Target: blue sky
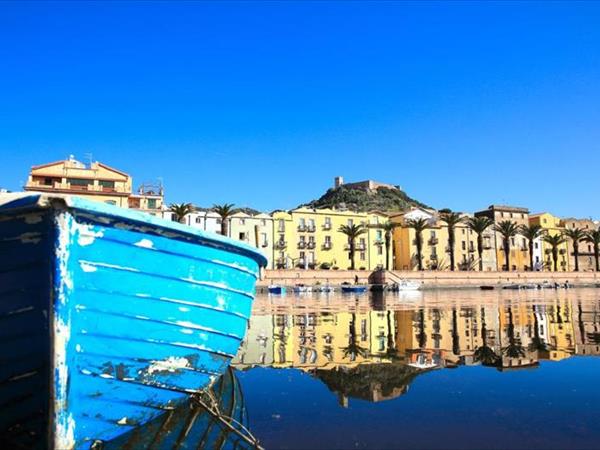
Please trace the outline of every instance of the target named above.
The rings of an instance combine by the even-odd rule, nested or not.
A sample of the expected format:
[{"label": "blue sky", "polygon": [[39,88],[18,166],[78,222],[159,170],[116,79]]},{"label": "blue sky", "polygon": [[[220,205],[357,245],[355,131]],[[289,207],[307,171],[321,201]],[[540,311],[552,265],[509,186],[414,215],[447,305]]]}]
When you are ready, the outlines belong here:
[{"label": "blue sky", "polygon": [[0,2],[0,186],[16,190],[22,184],[31,165],[92,153],[94,158],[133,174],[135,182],[163,178],[168,201],[207,205],[225,201],[266,210],[294,207],[323,193],[337,174],[354,181],[370,178],[401,185],[412,196],[435,207],[471,211],[502,202],[565,215],[600,218],[598,169],[600,154],[600,3],[474,3],[309,2],[221,3],[115,3],[14,3]]}]

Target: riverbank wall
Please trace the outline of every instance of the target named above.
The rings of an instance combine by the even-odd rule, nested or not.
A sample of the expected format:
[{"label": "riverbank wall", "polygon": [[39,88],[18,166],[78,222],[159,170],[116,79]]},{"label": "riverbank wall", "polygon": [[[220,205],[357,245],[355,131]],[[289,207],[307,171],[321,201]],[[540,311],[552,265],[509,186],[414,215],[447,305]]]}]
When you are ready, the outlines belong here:
[{"label": "riverbank wall", "polygon": [[361,270],[352,271],[348,270],[266,270],[257,287],[262,288],[272,284],[291,286],[298,284],[313,286],[319,284],[339,285],[343,283],[349,283],[354,284],[357,278],[359,284],[383,285],[396,283],[403,279],[418,282],[422,285],[422,289],[443,289],[478,288],[482,286],[490,286],[499,287],[516,284],[532,284],[555,283],[563,284],[567,282],[572,286],[589,287],[600,285],[600,273],[596,272],[473,272],[459,271],[455,272],[447,271],[377,271],[373,272]]}]

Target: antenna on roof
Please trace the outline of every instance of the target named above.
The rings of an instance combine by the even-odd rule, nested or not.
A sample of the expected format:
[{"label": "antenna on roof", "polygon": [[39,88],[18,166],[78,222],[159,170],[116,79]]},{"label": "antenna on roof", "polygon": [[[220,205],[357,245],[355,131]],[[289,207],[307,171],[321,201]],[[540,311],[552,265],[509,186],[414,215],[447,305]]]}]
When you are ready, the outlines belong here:
[{"label": "antenna on roof", "polygon": [[92,165],[93,159],[93,154],[90,152],[86,153],[84,153],[84,161],[86,161],[89,169]]}]

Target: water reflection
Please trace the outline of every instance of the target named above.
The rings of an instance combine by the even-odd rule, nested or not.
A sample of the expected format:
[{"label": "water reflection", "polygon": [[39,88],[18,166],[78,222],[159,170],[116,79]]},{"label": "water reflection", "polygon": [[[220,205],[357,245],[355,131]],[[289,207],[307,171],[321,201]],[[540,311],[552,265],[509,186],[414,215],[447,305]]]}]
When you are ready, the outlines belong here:
[{"label": "water reflection", "polygon": [[[576,355],[598,355],[600,351],[600,313],[596,289],[542,293],[471,292],[417,293],[410,296],[394,294],[350,297],[330,295],[279,298],[259,297],[246,339],[233,367],[244,369],[257,366],[280,368],[294,368],[313,373],[335,392],[352,391],[356,397],[378,399],[402,394],[413,377],[423,371],[467,365],[479,365],[491,367],[501,371],[536,368],[542,360],[556,361]],[[368,379],[371,386],[370,394],[366,395],[361,377]]]}]

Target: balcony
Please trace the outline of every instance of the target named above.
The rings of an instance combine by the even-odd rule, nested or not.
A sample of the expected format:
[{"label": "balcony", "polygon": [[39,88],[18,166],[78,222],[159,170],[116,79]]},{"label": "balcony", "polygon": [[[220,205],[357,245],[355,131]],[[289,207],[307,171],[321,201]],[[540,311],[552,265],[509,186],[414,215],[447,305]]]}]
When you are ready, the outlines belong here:
[{"label": "balcony", "polygon": [[437,254],[432,254],[431,253],[430,260],[435,261],[437,261],[438,257]]},{"label": "balcony", "polygon": [[288,242],[279,240],[274,243],[274,248],[279,250],[284,249],[287,247],[287,243]]},{"label": "balcony", "polygon": [[439,241],[438,238],[434,237],[433,237],[428,240],[428,244],[432,246],[437,245]]},{"label": "balcony", "polygon": [[471,246],[468,248],[468,250],[471,254],[472,253],[476,251],[475,247]]},{"label": "balcony", "polygon": [[317,244],[313,241],[309,241],[307,244],[306,248],[309,249],[315,249],[316,245]]},{"label": "balcony", "polygon": [[327,241],[322,245],[322,249],[325,250],[331,250],[332,248],[332,243],[329,241]]},{"label": "balcony", "polygon": [[309,232],[315,232],[316,230],[316,228],[314,224],[313,225],[309,225],[306,227],[306,231]]},{"label": "balcony", "polygon": [[300,224],[299,226],[298,224],[297,231],[300,232],[306,232],[307,230],[307,226],[305,225]]},{"label": "balcony", "polygon": [[322,229],[325,230],[331,230],[332,228],[332,224],[329,222],[327,222],[323,224]]},{"label": "balcony", "polygon": [[483,245],[483,249],[486,250],[490,250],[492,249],[492,245],[489,243],[484,243]]},{"label": "balcony", "polygon": [[297,245],[297,248],[300,249],[305,249],[306,247],[306,242],[304,241],[299,241]]},{"label": "balcony", "polygon": [[364,251],[366,248],[366,244],[362,243],[359,243],[355,245],[355,249],[358,251]]}]

